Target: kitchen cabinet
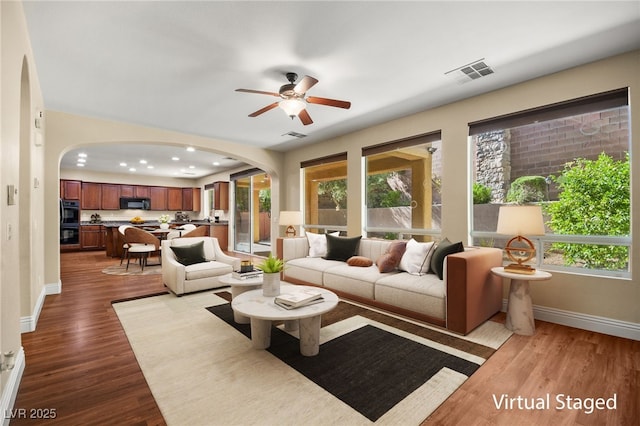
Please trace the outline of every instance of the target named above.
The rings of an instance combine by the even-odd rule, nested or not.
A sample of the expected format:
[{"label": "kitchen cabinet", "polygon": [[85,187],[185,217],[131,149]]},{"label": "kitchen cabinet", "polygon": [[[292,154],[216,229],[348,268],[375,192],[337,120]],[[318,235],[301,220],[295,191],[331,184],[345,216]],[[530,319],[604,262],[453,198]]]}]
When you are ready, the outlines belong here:
[{"label": "kitchen cabinet", "polygon": [[67,200],[80,200],[81,194],[81,181],[69,180],[60,180],[60,198]]},{"label": "kitchen cabinet", "polygon": [[120,185],[120,197],[129,198],[134,198],[135,196],[135,187],[132,185]]},{"label": "kitchen cabinet", "polygon": [[179,211],[183,210],[183,192],[182,188],[178,188],[169,187],[167,190],[167,210]]},{"label": "kitchen cabinet", "polygon": [[149,187],[151,206],[151,210],[167,210],[167,187]]},{"label": "kitchen cabinet", "polygon": [[139,198],[150,198],[150,188],[151,187],[138,185],[134,187],[135,194],[134,197]]},{"label": "kitchen cabinet", "polygon": [[228,249],[228,224],[211,224],[209,233],[211,237],[217,238],[219,244],[222,250],[227,251]]},{"label": "kitchen cabinet", "polygon": [[80,228],[80,244],[82,250],[96,250],[105,248],[105,233],[103,225],[82,225]]},{"label": "kitchen cabinet", "polygon": [[102,185],[98,183],[94,183],[82,182],[81,201],[81,209],[97,210],[101,210],[101,195]]},{"label": "kitchen cabinet", "polygon": [[201,188],[182,188],[182,203],[183,201],[182,210],[185,211],[201,211]]},{"label": "kitchen cabinet", "polygon": [[113,184],[101,184],[101,210],[120,210],[120,205],[119,201],[121,196],[121,185]]},{"label": "kitchen cabinet", "polygon": [[214,210],[223,210],[225,211],[229,210],[229,182],[224,182],[220,181],[218,182],[214,182]]}]

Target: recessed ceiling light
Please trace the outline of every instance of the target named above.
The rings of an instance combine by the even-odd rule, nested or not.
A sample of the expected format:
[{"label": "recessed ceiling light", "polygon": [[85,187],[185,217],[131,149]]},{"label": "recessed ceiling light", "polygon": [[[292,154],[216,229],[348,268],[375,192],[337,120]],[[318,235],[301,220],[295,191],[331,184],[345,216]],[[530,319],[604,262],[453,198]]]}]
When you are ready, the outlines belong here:
[{"label": "recessed ceiling light", "polygon": [[78,157],[82,158],[86,158],[87,156],[87,154],[85,153],[80,153],[79,152]]},{"label": "recessed ceiling light", "polygon": [[189,165],[189,169],[195,169],[195,166],[193,165]]},{"label": "recessed ceiling light", "polygon": [[147,160],[143,159],[142,159],[138,162],[141,164],[147,164]]},{"label": "recessed ceiling light", "polygon": [[119,166],[126,167],[127,165],[127,163],[126,162],[122,162],[118,164],[121,165]]},{"label": "recessed ceiling light", "polygon": [[83,167],[86,165],[83,163],[79,163],[81,162],[77,163],[77,167]]},{"label": "recessed ceiling light", "polygon": [[136,170],[136,169],[132,167],[133,168],[129,168],[130,173],[131,172],[135,172]]},{"label": "recessed ceiling light", "polygon": [[194,152],[195,150],[196,149],[192,147],[188,147],[185,149],[189,152]]},{"label": "recessed ceiling light", "polygon": [[147,169],[154,169],[154,166],[153,165],[149,165],[148,164]]},{"label": "recessed ceiling light", "polygon": [[180,159],[179,157],[175,156],[171,158],[173,161],[179,161]]},{"label": "recessed ceiling light", "polygon": [[212,163],[214,166],[218,166],[221,164],[217,161],[216,161]]},{"label": "recessed ceiling light", "polygon": [[78,158],[77,161],[79,163],[84,163],[86,162],[86,158]]}]

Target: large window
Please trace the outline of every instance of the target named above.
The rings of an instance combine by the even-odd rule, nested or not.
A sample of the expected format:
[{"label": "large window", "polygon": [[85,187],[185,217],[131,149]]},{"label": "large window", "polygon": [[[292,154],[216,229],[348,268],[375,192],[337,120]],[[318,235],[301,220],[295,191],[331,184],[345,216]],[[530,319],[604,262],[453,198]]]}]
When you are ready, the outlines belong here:
[{"label": "large window", "polygon": [[508,238],[495,233],[499,206],[505,203],[535,203],[542,205],[546,227],[545,236],[532,238],[538,245],[537,266],[545,269],[623,277],[629,277],[630,235],[630,113],[628,103],[628,92],[626,88],[470,124],[470,138],[474,152],[473,213],[473,232],[474,244],[503,248]]},{"label": "large window", "polygon": [[310,232],[347,231],[347,153],[340,153],[333,156],[302,162],[301,167],[303,172],[305,209],[304,210],[304,228]]},{"label": "large window", "polygon": [[376,237],[388,239],[403,239],[414,238],[420,241],[430,241],[431,237],[440,233],[441,201],[440,193],[441,185],[441,140],[440,131],[364,148],[362,149],[366,173],[366,217],[365,230],[368,237]]}]

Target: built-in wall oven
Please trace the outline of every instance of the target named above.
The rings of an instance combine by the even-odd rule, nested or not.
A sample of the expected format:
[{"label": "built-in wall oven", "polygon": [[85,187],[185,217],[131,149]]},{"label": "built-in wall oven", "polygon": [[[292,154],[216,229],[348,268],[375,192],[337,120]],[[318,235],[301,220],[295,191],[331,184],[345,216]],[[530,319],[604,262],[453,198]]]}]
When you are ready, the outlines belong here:
[{"label": "built-in wall oven", "polygon": [[80,238],[80,203],[76,200],[60,200],[60,244],[66,245],[67,244],[79,244]]}]

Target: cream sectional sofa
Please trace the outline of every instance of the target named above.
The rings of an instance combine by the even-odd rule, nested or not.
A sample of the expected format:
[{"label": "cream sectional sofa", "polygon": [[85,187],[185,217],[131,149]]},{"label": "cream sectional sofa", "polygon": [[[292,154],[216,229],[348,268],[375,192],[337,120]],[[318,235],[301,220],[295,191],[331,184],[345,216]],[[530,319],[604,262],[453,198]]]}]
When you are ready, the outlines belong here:
[{"label": "cream sectional sofa", "polygon": [[[213,237],[187,237],[161,241],[163,283],[176,295],[226,286],[226,284],[219,282],[219,277],[235,270],[240,270],[240,259],[225,254],[220,247],[217,239]],[[172,248],[178,246],[189,246],[203,241],[203,260],[197,263],[186,265],[179,262]]]},{"label": "cream sectional sofa", "polygon": [[[502,280],[491,273],[491,267],[502,266],[502,251],[494,248],[466,247],[464,252],[447,255],[445,259],[443,279],[431,273],[418,276],[397,270],[389,273],[381,273],[375,264],[366,267],[350,266],[345,262],[309,256],[309,245],[306,237],[278,238],[277,245],[278,256],[286,262],[282,278],[288,282],[325,287],[345,297],[432,323],[461,334],[467,334],[499,311],[502,305]],[[360,241],[357,254],[375,261],[386,251],[392,241],[366,238]]]}]

